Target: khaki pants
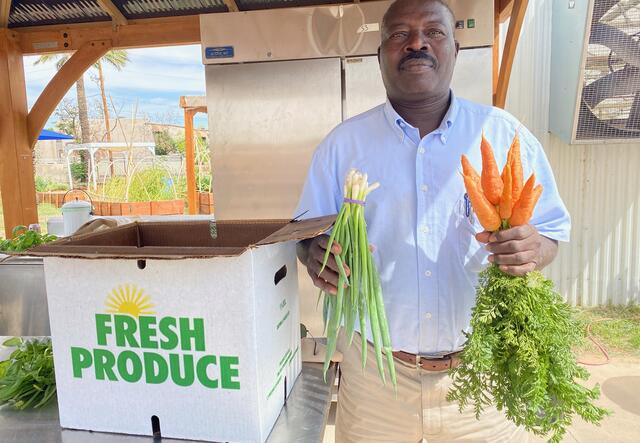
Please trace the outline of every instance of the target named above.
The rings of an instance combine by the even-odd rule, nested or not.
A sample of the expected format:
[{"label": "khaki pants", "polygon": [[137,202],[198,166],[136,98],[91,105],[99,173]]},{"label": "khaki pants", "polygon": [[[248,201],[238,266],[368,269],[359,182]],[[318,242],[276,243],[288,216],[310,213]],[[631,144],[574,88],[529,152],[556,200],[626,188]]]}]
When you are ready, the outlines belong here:
[{"label": "khaki pants", "polygon": [[528,441],[528,433],[506,419],[504,414],[492,407],[485,410],[478,421],[471,407],[460,413],[457,404],[447,402],[445,398],[452,381],[446,372],[431,372],[413,367],[396,359],[396,367],[398,388],[397,397],[389,381],[385,387],[379,378],[372,345],[369,343],[367,363],[364,374],[361,367],[360,336],[356,335],[351,346],[347,348],[344,336],[339,336],[338,349],[344,354],[340,366],[342,374],[338,396],[335,443],[413,443],[420,442],[435,443],[510,442],[519,443]]}]

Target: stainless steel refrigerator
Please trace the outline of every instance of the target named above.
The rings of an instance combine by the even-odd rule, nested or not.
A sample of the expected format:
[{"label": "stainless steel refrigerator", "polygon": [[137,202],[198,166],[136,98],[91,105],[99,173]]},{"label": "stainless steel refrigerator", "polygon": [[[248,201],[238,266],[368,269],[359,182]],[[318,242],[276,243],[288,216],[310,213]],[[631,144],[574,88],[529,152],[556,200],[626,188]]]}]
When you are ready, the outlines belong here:
[{"label": "stainless steel refrigerator", "polygon": [[[301,191],[311,156],[318,143],[340,122],[384,102],[385,96],[376,54],[380,41],[380,22],[390,2],[382,1],[338,6],[324,6],[201,16],[202,55],[206,73],[207,103],[216,219],[259,218],[291,218]],[[450,2],[457,19],[456,38],[462,47],[457,59],[452,88],[456,95],[486,104],[492,103],[493,0],[455,0]],[[315,310],[317,290],[313,288],[304,268],[299,267],[301,298],[301,319],[314,334],[321,335],[322,327],[321,313]]]}]

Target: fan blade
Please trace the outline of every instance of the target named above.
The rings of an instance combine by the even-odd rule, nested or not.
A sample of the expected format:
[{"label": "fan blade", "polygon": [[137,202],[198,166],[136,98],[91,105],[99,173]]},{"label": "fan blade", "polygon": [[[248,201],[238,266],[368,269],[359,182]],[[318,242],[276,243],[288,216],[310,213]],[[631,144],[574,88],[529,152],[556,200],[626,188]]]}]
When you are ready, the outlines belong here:
[{"label": "fan blade", "polygon": [[636,93],[633,104],[632,104],[628,120],[625,127],[629,129],[640,130],[640,91]]},{"label": "fan blade", "polygon": [[582,98],[587,105],[592,109],[596,107],[603,100],[623,95],[628,95],[636,93],[640,87],[639,79],[640,73],[640,69],[628,66],[620,70],[615,71],[591,83],[583,88]]},{"label": "fan blade", "polygon": [[615,53],[620,58],[627,63],[640,68],[640,42],[634,41],[632,36],[619,29],[603,23],[597,23],[592,26],[589,44],[599,44],[607,47]]}]

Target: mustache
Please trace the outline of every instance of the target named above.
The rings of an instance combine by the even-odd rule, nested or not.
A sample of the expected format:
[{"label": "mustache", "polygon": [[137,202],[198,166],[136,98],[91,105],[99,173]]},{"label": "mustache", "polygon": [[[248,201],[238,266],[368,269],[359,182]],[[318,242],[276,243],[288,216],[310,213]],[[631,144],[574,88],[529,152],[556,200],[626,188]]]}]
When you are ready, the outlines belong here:
[{"label": "mustache", "polygon": [[430,54],[426,52],[420,51],[414,51],[410,52],[402,58],[398,66],[399,69],[402,69],[404,63],[410,60],[415,59],[422,59],[431,62],[434,68],[438,68],[438,63],[436,59]]}]

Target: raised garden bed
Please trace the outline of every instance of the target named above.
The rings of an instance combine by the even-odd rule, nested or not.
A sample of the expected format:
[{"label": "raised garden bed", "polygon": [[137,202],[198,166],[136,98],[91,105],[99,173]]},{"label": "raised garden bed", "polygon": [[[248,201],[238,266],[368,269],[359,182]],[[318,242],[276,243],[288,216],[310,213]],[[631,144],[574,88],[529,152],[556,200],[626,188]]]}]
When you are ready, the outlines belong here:
[{"label": "raised garden bed", "polygon": [[214,212],[213,194],[209,192],[197,192],[198,200],[198,214],[213,214]]},{"label": "raised garden bed", "polygon": [[184,200],[179,199],[173,200],[154,201],[134,202],[122,202],[100,201],[94,201],[94,215],[108,216],[123,215],[180,215],[184,213]]},{"label": "raised garden bed", "polygon": [[[75,191],[66,192],[68,191],[51,191],[37,192],[36,195],[38,204],[45,203],[51,204],[59,208],[66,202],[74,200],[76,197],[80,200],[86,200],[87,198],[86,194],[82,191]],[[66,200],[64,197],[67,193]]]}]

